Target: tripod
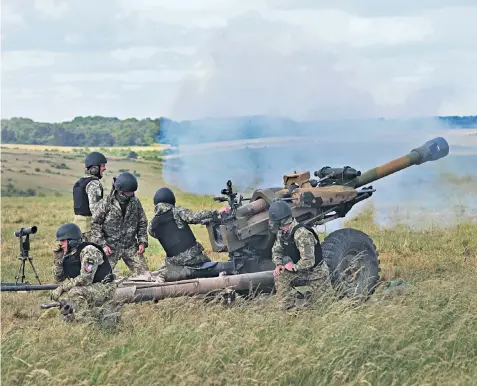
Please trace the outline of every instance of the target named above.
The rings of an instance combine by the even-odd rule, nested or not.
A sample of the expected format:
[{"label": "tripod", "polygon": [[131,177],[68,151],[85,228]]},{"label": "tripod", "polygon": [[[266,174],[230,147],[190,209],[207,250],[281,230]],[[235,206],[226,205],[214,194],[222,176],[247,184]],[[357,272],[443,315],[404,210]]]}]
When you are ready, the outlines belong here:
[{"label": "tripod", "polygon": [[28,260],[34,272],[35,276],[41,286],[41,282],[37,272],[33,264],[32,258],[29,254],[30,245],[29,240],[29,234],[25,235],[27,236],[19,235],[20,245],[20,255],[18,258],[21,262],[17,275],[15,277],[17,285],[19,278],[21,272],[21,283],[26,283],[24,282],[25,276],[25,269],[26,261]]}]

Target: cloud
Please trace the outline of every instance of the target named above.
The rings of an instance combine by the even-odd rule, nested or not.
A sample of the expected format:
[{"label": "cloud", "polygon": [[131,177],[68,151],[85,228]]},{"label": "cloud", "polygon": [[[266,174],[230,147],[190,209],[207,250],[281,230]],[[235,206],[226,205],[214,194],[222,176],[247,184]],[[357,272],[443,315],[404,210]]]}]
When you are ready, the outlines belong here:
[{"label": "cloud", "polygon": [[[7,0],[3,2],[2,73],[4,103],[2,109],[4,116],[20,115],[54,120],[67,114],[100,114],[97,108],[111,116],[168,116],[175,119],[251,114],[275,114],[299,118],[372,116],[376,115],[451,114],[475,114],[477,73],[477,3],[460,0],[450,3],[439,0],[388,2],[366,0],[325,2],[317,0],[200,0],[178,1],[152,0],[103,0],[94,4],[83,0]],[[75,87],[77,97],[58,101],[53,110],[44,100],[52,91],[51,87]],[[99,106],[89,101],[102,94],[118,96]],[[23,90],[18,96],[31,96],[19,105],[17,98],[18,90]]]},{"label": "cloud", "polygon": [[[328,43],[322,41],[324,34],[317,39],[310,38],[309,29],[293,23],[287,24],[276,15],[264,20],[257,11],[231,19],[227,27],[217,32],[199,52],[201,59],[208,64],[208,77],[185,82],[171,114],[184,120],[212,116],[225,116],[265,114],[287,116],[298,120],[344,118],[359,118],[377,116],[404,116],[436,114],[448,88],[435,87],[432,81],[434,67],[424,61],[386,60],[359,56],[354,48],[338,50],[330,49]],[[378,27],[382,28],[382,21],[374,25],[375,31],[366,31],[351,42],[358,45],[376,34]],[[391,33],[374,40],[374,44],[391,45],[398,43]],[[330,32],[328,39],[332,41],[338,39],[344,42],[348,41],[336,30]],[[331,18],[328,22],[332,26],[336,20]],[[310,27],[304,20],[304,26]],[[347,25],[343,22],[337,25]],[[327,31],[325,24],[323,30]]]},{"label": "cloud", "polygon": [[10,4],[6,3],[2,3],[1,12],[1,16],[2,24],[8,26],[17,26],[24,23],[24,19],[21,14],[14,9]]},{"label": "cloud", "polygon": [[196,52],[196,48],[192,46],[191,47],[163,48],[159,46],[134,46],[123,49],[115,49],[110,52],[111,57],[121,62],[144,61],[150,60],[160,53],[161,58],[169,58],[173,57],[175,59],[185,56],[191,56]]},{"label": "cloud", "polygon": [[[131,70],[133,71],[117,72],[100,72],[96,73],[92,72],[76,73],[60,73],[56,74],[52,77],[53,81],[58,83],[69,82],[81,83],[88,82],[101,82],[112,81],[121,82],[144,83],[142,84],[156,83],[177,82],[181,80],[189,74],[193,74],[193,72],[186,72],[179,70],[166,70],[162,71],[148,70]],[[195,74],[199,74],[201,72],[196,70]]]},{"label": "cloud", "polygon": [[61,58],[61,54],[45,51],[12,51],[3,53],[2,64],[2,70],[7,72],[14,71],[24,70],[28,68],[41,67],[46,67],[54,65],[57,59]]},{"label": "cloud", "polygon": [[284,10],[317,10],[338,9],[348,13],[363,17],[390,17],[416,15],[429,10],[439,10],[450,6],[466,8],[475,6],[475,0],[454,0],[451,2],[448,0],[422,0],[418,1],[410,0],[391,1],[371,0],[362,0],[358,1],[352,0],[333,0],[333,2],[322,0],[302,0],[298,1],[292,0],[270,0],[269,4],[272,8]]},{"label": "cloud", "polygon": [[41,16],[47,19],[57,19],[62,17],[68,11],[69,7],[67,1],[49,0],[34,0],[34,5],[35,9],[39,12]]}]

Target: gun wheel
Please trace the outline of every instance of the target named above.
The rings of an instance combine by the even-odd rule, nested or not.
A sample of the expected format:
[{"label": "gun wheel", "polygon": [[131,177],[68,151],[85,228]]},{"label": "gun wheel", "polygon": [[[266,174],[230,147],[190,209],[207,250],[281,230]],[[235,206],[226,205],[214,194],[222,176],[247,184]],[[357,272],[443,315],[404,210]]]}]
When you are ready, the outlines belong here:
[{"label": "gun wheel", "polygon": [[348,298],[362,297],[366,298],[373,293],[378,283],[380,270],[379,265],[378,253],[372,240],[368,235],[361,231],[349,228],[345,228],[332,232],[327,236],[322,244],[323,258],[328,267],[332,286],[337,290],[340,297],[350,297]]}]

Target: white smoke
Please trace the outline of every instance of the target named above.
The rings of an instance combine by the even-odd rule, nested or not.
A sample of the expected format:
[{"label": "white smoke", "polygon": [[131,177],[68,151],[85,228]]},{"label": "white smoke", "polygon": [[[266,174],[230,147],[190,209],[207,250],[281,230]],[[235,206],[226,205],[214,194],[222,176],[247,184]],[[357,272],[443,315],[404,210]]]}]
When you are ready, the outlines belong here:
[{"label": "white smoke", "polygon": [[[347,50],[331,49],[325,44],[321,47],[304,36],[301,29],[279,22],[266,21],[254,12],[232,19],[227,26],[217,31],[201,49],[202,64],[210,71],[205,79],[190,79],[185,81],[174,106],[172,117],[203,120],[183,122],[178,126],[162,126],[162,141],[175,143],[182,158],[166,160],[164,170],[166,181],[188,191],[217,196],[230,178],[236,188],[245,189],[282,185],[283,174],[296,170],[317,170],[324,166],[340,167],[348,165],[364,171],[407,153],[434,137],[442,135],[444,128],[437,119],[414,120],[413,117],[436,117],[445,90],[425,86],[412,93],[401,104],[383,105],[376,103],[369,88],[358,85],[359,74],[344,71],[342,64],[353,59],[354,53]],[[452,142],[448,158],[407,169],[373,184],[378,190],[372,198],[384,220],[385,210],[394,205],[405,207],[412,202],[413,206],[430,209],[442,208],[445,200],[451,200],[452,192],[437,187],[439,173],[443,170],[452,170],[460,161],[452,157]],[[290,137],[279,144],[265,141],[260,144],[253,143],[231,150],[230,145],[218,142],[261,138]],[[201,150],[197,144],[210,143]]]}]

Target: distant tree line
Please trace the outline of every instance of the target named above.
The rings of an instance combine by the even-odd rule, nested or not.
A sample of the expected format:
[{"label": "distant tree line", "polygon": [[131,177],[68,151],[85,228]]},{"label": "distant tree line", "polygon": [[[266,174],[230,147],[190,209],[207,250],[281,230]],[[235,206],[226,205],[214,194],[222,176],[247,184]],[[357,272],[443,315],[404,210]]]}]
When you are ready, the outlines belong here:
[{"label": "distant tree line", "polygon": [[57,123],[49,123],[37,122],[27,118],[1,119],[1,139],[3,143],[49,145],[68,146],[132,146],[137,145],[143,146],[155,143],[160,131],[160,119],[140,119],[130,118],[123,120],[113,117],[91,116],[87,117],[76,117],[72,121]]},{"label": "distant tree line", "polygon": [[[196,143],[211,141],[226,141],[288,135],[292,133],[296,135],[306,135],[317,131],[334,130],[338,129],[343,130],[350,127],[349,122],[298,122],[288,119],[262,116],[252,117],[234,117],[222,119],[211,119],[184,121],[177,122],[162,117],[153,119],[149,118],[139,120],[135,118],[121,120],[115,117],[90,116],[86,117],[77,117],[70,121],[58,123],[49,123],[37,122],[27,118],[1,119],[1,142],[6,143],[71,146],[97,146],[101,147],[120,146],[144,146],[159,142],[174,145],[187,142]],[[450,128],[477,128],[477,116],[442,116],[437,118],[446,126]],[[375,120],[383,126],[397,124],[400,120]],[[415,124],[418,129],[420,121],[426,122],[429,118],[421,119],[417,118]],[[356,125],[360,126],[357,120]]]},{"label": "distant tree line", "polygon": [[444,122],[447,125],[451,128],[477,128],[477,116],[445,116],[441,117],[438,117],[440,121]]}]

